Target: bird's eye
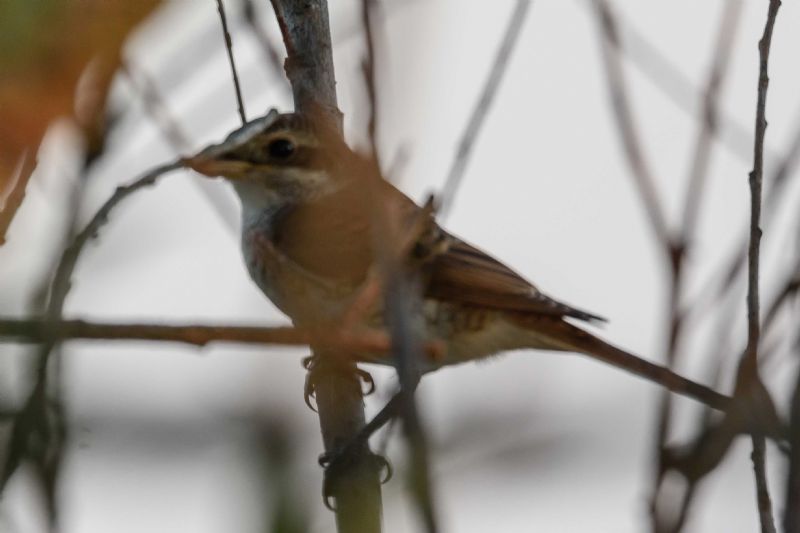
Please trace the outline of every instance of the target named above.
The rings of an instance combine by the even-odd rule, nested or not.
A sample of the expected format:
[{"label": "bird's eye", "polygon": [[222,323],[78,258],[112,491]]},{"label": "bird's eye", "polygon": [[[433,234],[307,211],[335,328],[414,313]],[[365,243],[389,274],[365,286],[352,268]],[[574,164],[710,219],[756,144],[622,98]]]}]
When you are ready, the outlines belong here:
[{"label": "bird's eye", "polygon": [[270,157],[277,160],[288,160],[295,152],[295,144],[290,140],[283,138],[279,138],[270,142],[267,148]]}]

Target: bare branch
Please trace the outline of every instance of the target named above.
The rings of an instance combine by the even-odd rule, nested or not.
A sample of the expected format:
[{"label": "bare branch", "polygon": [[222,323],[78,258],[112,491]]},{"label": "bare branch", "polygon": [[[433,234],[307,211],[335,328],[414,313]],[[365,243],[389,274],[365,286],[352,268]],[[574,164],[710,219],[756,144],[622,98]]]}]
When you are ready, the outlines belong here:
[{"label": "bare branch", "polygon": [[6,236],[8,229],[24,199],[29,180],[36,166],[36,156],[27,152],[22,155],[20,163],[11,189],[3,200],[0,210],[0,247],[6,242]]},{"label": "bare branch", "polygon": [[341,114],[338,110],[328,15],[327,2],[323,0],[296,2],[285,0],[271,0],[283,38],[288,56],[284,65],[285,72],[292,86],[295,107],[298,112],[305,112],[310,115],[323,110],[341,129]]},{"label": "bare branch", "polygon": [[[418,325],[414,318],[421,302],[415,281],[404,274],[395,250],[391,250],[384,246],[377,246],[381,273],[385,279],[385,313],[391,335],[392,352],[400,384],[399,395],[404,433],[409,446],[410,464],[409,470],[411,492],[421,515],[427,533],[436,533],[438,529],[432,486],[426,433],[417,409],[414,394],[420,375],[417,362],[423,349],[423,343]],[[366,52],[363,67],[367,90],[369,111],[368,132],[375,172],[375,176],[365,176],[372,188],[372,196],[377,198],[377,181],[385,179],[380,170],[377,141],[378,98],[376,83],[375,60],[375,25],[377,5],[377,0],[362,0],[362,22],[364,29]],[[374,209],[373,217],[379,230],[376,234],[377,243],[394,242],[394,235],[386,213],[381,209]],[[357,438],[354,445],[360,445]]]},{"label": "bare branch", "polygon": [[592,0],[601,29],[601,47],[613,109],[632,175],[645,208],[652,229],[659,242],[668,244],[672,242],[668,229],[663,207],[659,199],[653,176],[645,159],[630,105],[629,97],[620,59],[621,46],[614,16],[606,0]]},{"label": "bare branch", "polygon": [[233,48],[231,36],[228,30],[227,20],[223,3],[223,0],[216,0],[224,38],[227,54],[230,66],[236,95],[238,112],[243,125],[247,123],[247,119],[245,113],[242,94],[236,67],[232,49]]},{"label": "bare branch", "polygon": [[[780,0],[770,0],[766,25],[758,47],[760,60],[757,103],[755,124],[754,165],[749,177],[751,198],[750,239],[748,255],[748,290],[747,297],[748,339],[747,348],[741,362],[737,379],[737,393],[750,395],[755,391],[765,390],[759,376],[758,367],[758,350],[761,331],[760,326],[759,277],[760,259],[760,242],[762,234],[760,226],[762,193],[764,140],[767,126],[766,117],[766,103],[769,80],[768,73],[768,64],[773,30],[778,10],[781,4]],[[775,533],[775,528],[766,477],[765,458],[765,445],[763,435],[754,434],[752,457],[758,495],[757,499],[762,533]]]},{"label": "bare branch", "polygon": [[760,435],[752,435],[753,449],[751,456],[756,484],[759,517],[762,533],[776,533],[771,501],[767,480],[766,467],[766,444],[764,436]]},{"label": "bare branch", "polygon": [[[332,123],[341,135],[342,115],[338,110],[327,0],[309,0],[302,2],[291,0],[271,0],[287,51],[287,57],[284,67],[292,88],[296,111],[314,119]],[[354,363],[330,353],[330,347],[318,345],[313,347],[319,362],[314,369],[315,390],[322,436],[327,454],[334,455],[355,438],[366,422],[361,390]],[[381,531],[381,493],[378,464],[367,445],[362,445],[350,456],[344,468],[337,473],[334,483],[327,483],[332,479],[328,471],[323,489],[326,499],[329,493],[335,498],[338,533],[368,533]]]},{"label": "bare branch", "polygon": [[330,346],[343,351],[370,351],[376,349],[374,339],[367,335],[351,335],[327,329],[308,329],[278,326],[270,327],[251,326],[190,324],[176,325],[137,323],[126,324],[100,323],[81,320],[48,321],[42,318],[14,319],[0,317],[0,342],[43,342],[53,338],[64,340],[71,339],[98,340],[175,342],[198,346],[204,346],[213,342],[223,342],[249,344],[268,344],[296,346],[317,344]]},{"label": "bare branch", "polygon": [[459,142],[459,145],[441,193],[439,215],[443,219],[449,211],[462,181],[475,143],[494,100],[505,73],[511,56],[516,45],[531,2],[527,0],[517,0],[516,6],[510,18],[508,26],[481,93]]},{"label": "bare branch", "polygon": [[689,184],[685,195],[682,234],[682,241],[686,247],[693,234],[697,217],[702,200],[708,167],[710,160],[712,141],[717,134],[719,113],[718,98],[730,58],[733,41],[742,6],[741,0],[733,0],[726,5],[718,33],[713,62],[704,94],[702,117],[690,172]]},{"label": "bare branch", "polygon": [[[658,90],[681,111],[693,118],[698,116],[696,105],[698,90],[691,79],[682,69],[682,65],[673,61],[649,39],[645,33],[636,28],[631,20],[627,19],[623,13],[616,13],[616,26],[627,45],[621,50],[644,77],[650,80],[654,87]],[[719,123],[721,127],[715,129],[713,134],[731,156],[747,161],[747,153],[751,145],[749,128],[738,122],[736,118],[719,110]],[[593,3],[579,0],[579,4],[590,8]]]},{"label": "bare branch", "polygon": [[139,93],[145,110],[159,127],[164,137],[170,144],[175,152],[187,151],[191,147],[188,138],[183,132],[178,124],[171,115],[153,80],[149,78],[140,67],[133,68],[130,61],[124,60],[120,64],[120,70],[126,76],[134,90]]},{"label": "bare branch", "polygon": [[[686,249],[691,245],[697,213],[701,204],[701,198],[711,152],[711,142],[717,131],[718,95],[728,61],[735,27],[741,8],[741,2],[737,0],[728,4],[725,9],[713,55],[713,62],[705,94],[703,115],[695,148],[684,206],[684,219],[679,240],[674,243],[670,240],[662,242],[666,256],[670,259],[670,274],[668,335],[665,359],[668,367],[674,368],[677,362],[678,348],[684,325],[684,318],[680,308],[685,275],[684,267]],[[657,531],[670,529],[658,512],[658,501],[664,477],[668,469],[666,448],[672,416],[672,396],[664,392],[661,398],[656,432],[657,468],[651,505],[653,527]],[[679,517],[674,526],[674,531],[679,531],[685,521],[694,493],[694,488],[691,484],[685,492]]]},{"label": "bare branch", "polygon": [[255,0],[243,0],[243,16],[246,23],[258,41],[269,65],[279,79],[284,79],[280,53],[273,44],[264,28],[259,24],[256,15]]},{"label": "bare branch", "polygon": [[166,173],[184,167],[186,164],[182,159],[174,162],[162,165],[154,168],[129,185],[118,187],[110,198],[98,211],[83,230],[77,234],[72,242],[63,252],[54,277],[53,286],[54,293],[50,297],[51,301],[49,312],[52,316],[60,316],[65,298],[71,286],[71,277],[81,253],[88,241],[96,237],[101,228],[105,225],[111,212],[117,205],[142,188],[154,185],[160,176]]}]

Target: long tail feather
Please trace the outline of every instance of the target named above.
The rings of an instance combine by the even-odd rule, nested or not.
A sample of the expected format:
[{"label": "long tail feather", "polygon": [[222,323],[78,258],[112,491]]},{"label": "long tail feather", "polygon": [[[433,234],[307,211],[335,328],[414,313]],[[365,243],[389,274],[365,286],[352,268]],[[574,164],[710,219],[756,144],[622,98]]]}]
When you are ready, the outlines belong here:
[{"label": "long tail feather", "polygon": [[662,386],[675,393],[692,398],[717,410],[726,411],[730,407],[731,398],[706,386],[686,378],[661,365],[656,364],[609,344],[588,332],[563,320],[554,320],[548,317],[526,315],[516,317],[515,322],[534,331],[539,335],[545,336],[561,349],[580,353],[620,368]]}]

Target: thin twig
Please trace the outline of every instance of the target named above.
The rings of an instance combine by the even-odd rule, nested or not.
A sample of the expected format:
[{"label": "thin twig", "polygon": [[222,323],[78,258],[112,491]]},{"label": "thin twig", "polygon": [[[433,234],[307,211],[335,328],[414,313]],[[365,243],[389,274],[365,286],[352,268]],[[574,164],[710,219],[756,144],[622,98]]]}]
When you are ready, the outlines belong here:
[{"label": "thin twig", "polygon": [[753,450],[751,454],[751,459],[753,464],[756,486],[759,517],[762,533],[776,533],[771,501],[767,480],[766,465],[766,442],[764,436],[760,435],[752,435]]},{"label": "thin twig", "polygon": [[[687,313],[691,313],[691,319],[701,318],[708,315],[707,311],[721,300],[732,288],[746,264],[747,256],[747,244],[749,235],[745,235],[733,248],[734,250],[709,277],[708,281],[701,286],[708,288],[695,298],[693,303],[687,307]],[[800,117],[798,117],[795,133],[780,162],[772,173],[771,179],[766,181],[772,186],[767,191],[764,205],[762,226],[766,227],[775,217],[779,210],[776,205],[781,200],[788,197],[784,192],[800,158]]]},{"label": "thin twig", "polygon": [[[758,369],[758,348],[761,330],[760,320],[759,281],[761,227],[760,226],[763,174],[763,164],[764,140],[767,126],[766,117],[766,103],[769,80],[768,73],[768,63],[774,26],[778,10],[781,4],[780,0],[770,0],[766,25],[758,47],[760,59],[755,127],[754,156],[753,169],[749,176],[751,198],[750,241],[748,256],[748,282],[747,301],[748,335],[747,348],[741,362],[737,385],[741,384],[745,394],[758,389],[761,384]],[[758,495],[757,500],[762,533],[775,533],[775,528],[766,477],[764,441],[763,436],[754,434],[752,457]]]},{"label": "thin twig", "polygon": [[[417,362],[422,351],[422,339],[414,317],[420,303],[419,291],[415,289],[415,280],[408,278],[400,266],[399,258],[384,246],[376,246],[385,283],[386,316],[391,337],[392,353],[400,384],[401,411],[404,434],[409,445],[410,483],[413,498],[421,514],[425,529],[429,533],[435,533],[439,530],[434,501],[426,433],[417,408],[414,395],[420,374]],[[376,0],[362,0],[362,21],[364,28],[366,52],[363,67],[367,89],[369,110],[368,133],[376,176],[367,176],[374,197],[378,197],[378,181],[386,179],[380,174],[380,162],[378,158],[377,133],[378,108],[375,65],[375,40]],[[375,234],[377,243],[393,242],[392,227],[384,211],[376,209],[373,215],[377,228],[385,231]]]},{"label": "thin twig", "polygon": [[594,0],[592,4],[596,8],[596,13],[601,29],[601,50],[614,114],[634,180],[644,206],[652,229],[659,242],[671,242],[663,207],[659,199],[653,176],[645,159],[644,153],[640,145],[638,132],[633,117],[625,78],[620,60],[621,45],[613,13],[606,0]]},{"label": "thin twig", "polygon": [[717,133],[719,121],[719,94],[733,48],[733,41],[742,6],[741,0],[734,0],[726,3],[720,28],[718,32],[713,61],[704,93],[702,116],[690,172],[689,183],[684,201],[684,207],[682,233],[682,241],[686,246],[694,233],[697,217],[702,200],[711,153],[712,142]]},{"label": "thin twig", "polygon": [[[615,19],[618,30],[627,45],[621,51],[639,71],[658,90],[680,110],[693,119],[699,116],[696,103],[698,90],[691,78],[682,69],[682,65],[673,61],[648,38],[646,34],[635,27],[632,21],[626,18],[623,13],[617,13]],[[739,122],[731,115],[721,112],[719,122],[722,127],[716,129],[714,133],[717,139],[729,154],[745,162],[749,162],[747,154],[751,144],[749,129]],[[583,0],[575,0],[580,5],[591,9],[593,3]]]},{"label": "thin twig", "polygon": [[465,173],[473,148],[494,100],[507,68],[510,58],[517,43],[528,11],[531,4],[530,0],[517,0],[516,6],[512,14],[500,46],[498,50],[480,96],[476,103],[466,127],[462,135],[447,177],[441,193],[439,215],[443,219],[450,210]]},{"label": "thin twig", "polygon": [[[50,334],[50,327],[58,337],[69,338],[104,339],[159,340],[199,344],[215,341],[255,343],[306,344],[330,343],[338,348],[372,347],[378,344],[371,336],[349,335],[323,329],[292,329],[297,333],[290,333],[288,329],[236,326],[182,325],[176,326],[137,324],[106,324],[69,320],[55,322],[48,326],[49,322],[41,318],[26,318],[22,319],[0,318],[0,342],[5,341],[11,342],[26,339],[32,342],[41,342]],[[688,398],[692,398],[716,410],[724,411],[728,409],[731,398],[649,361],[631,356],[628,360],[603,360],[608,363],[628,371],[648,381]]]},{"label": "thin twig", "polygon": [[258,41],[270,67],[279,79],[285,80],[281,58],[279,51],[273,44],[264,28],[260,25],[256,15],[255,0],[243,0],[243,16],[246,23]]},{"label": "thin twig", "polygon": [[175,342],[198,346],[204,346],[212,342],[229,342],[254,344],[308,345],[315,336],[312,332],[291,327],[222,326],[200,325],[173,325],[138,323],[124,324],[100,323],[81,320],[66,320],[52,324],[42,319],[17,319],[1,318],[0,323],[0,342],[42,342],[47,336],[56,336],[62,340],[72,339]]},{"label": "thin twig", "polygon": [[231,70],[232,78],[234,85],[238,111],[241,121],[243,125],[247,123],[242,94],[232,49],[233,47],[232,40],[228,29],[227,20],[223,3],[223,0],[216,0],[224,38],[227,54]]},{"label": "thin twig", "polygon": [[162,175],[177,169],[183,168],[186,164],[182,159],[174,162],[158,166],[147,172],[141,177],[128,185],[118,187],[110,198],[98,211],[82,231],[76,235],[71,244],[64,250],[55,273],[53,285],[55,293],[51,295],[51,303],[50,312],[60,316],[62,310],[65,297],[71,286],[71,278],[75,267],[82,251],[87,242],[96,237],[101,228],[106,223],[111,212],[117,205],[142,188],[154,185]]},{"label": "thin twig", "polygon": [[[660,243],[664,248],[665,256],[669,258],[670,273],[668,335],[665,358],[668,368],[675,368],[680,340],[683,332],[684,318],[680,306],[685,278],[684,264],[687,250],[691,245],[695,228],[695,221],[702,202],[702,194],[710,160],[712,141],[717,132],[718,104],[719,93],[730,55],[731,44],[741,8],[741,2],[737,0],[726,5],[715,46],[712,66],[706,87],[702,117],[690,170],[681,233],[676,243],[669,239]],[[651,519],[654,530],[659,531],[666,527],[658,513],[658,501],[662,484],[669,467],[665,455],[672,415],[672,396],[664,392],[661,398],[657,416],[656,445],[656,470],[651,505]],[[685,520],[694,491],[687,489],[681,507],[682,511],[673,531],[679,531]]]},{"label": "thin twig", "polygon": [[54,337],[63,340],[152,341],[181,343],[201,347],[213,342],[294,346],[325,345],[343,352],[369,352],[376,349],[377,341],[368,335],[348,334],[329,328],[300,328],[284,326],[274,326],[270,327],[235,325],[174,324],[138,323],[100,323],[81,320],[70,320],[54,321],[43,318],[0,318],[0,342],[23,342],[40,343]]},{"label": "thin twig", "polygon": [[7,232],[16,214],[24,199],[28,183],[33,172],[36,166],[36,157],[30,152],[25,152],[21,157],[21,161],[15,174],[12,187],[4,199],[0,198],[3,202],[0,206],[0,246],[5,245]]},{"label": "thin twig", "polygon": [[378,168],[380,168],[379,158],[377,146],[377,134],[376,127],[378,116],[378,97],[376,85],[375,58],[375,39],[373,27],[375,16],[376,0],[362,0],[361,5],[362,7],[361,12],[366,52],[363,62],[363,67],[365,82],[369,104],[368,109],[369,114],[368,119],[367,129],[372,155],[378,163]]},{"label": "thin twig", "polygon": [[190,143],[187,137],[169,111],[155,84],[140,67],[132,67],[130,60],[123,60],[120,64],[120,70],[127,78],[132,88],[139,94],[145,110],[159,127],[164,137],[170,144],[174,151],[178,153],[187,151],[190,147]]}]

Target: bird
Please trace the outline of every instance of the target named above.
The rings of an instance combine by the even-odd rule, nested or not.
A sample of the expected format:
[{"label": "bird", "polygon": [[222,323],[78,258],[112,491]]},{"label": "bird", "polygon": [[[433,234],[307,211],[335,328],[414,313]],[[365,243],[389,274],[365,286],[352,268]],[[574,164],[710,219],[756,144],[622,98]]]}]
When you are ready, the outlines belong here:
[{"label": "bird", "polygon": [[309,114],[271,111],[232,132],[222,143],[209,146],[190,160],[190,167],[207,177],[221,177],[231,183],[242,205],[241,245],[247,269],[256,286],[298,327],[337,325],[370,338],[350,355],[357,362],[393,365],[388,336],[375,333],[386,328],[384,301],[374,296],[381,286],[377,266],[388,253],[419,274],[419,302],[415,310],[421,319],[425,349],[417,362],[421,375],[448,366],[485,359],[510,350],[531,349],[584,354],[659,383],[664,387],[724,411],[730,398],[604,341],[585,327],[605,320],[599,316],[550,297],[516,271],[475,246],[447,232],[435,221],[435,208],[419,206],[381,176],[374,159],[353,151],[333,126]]}]

